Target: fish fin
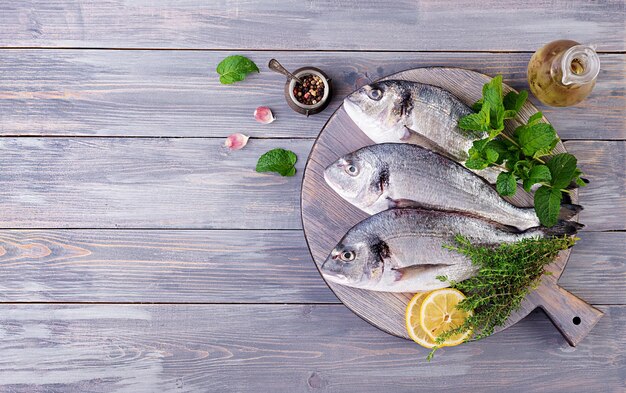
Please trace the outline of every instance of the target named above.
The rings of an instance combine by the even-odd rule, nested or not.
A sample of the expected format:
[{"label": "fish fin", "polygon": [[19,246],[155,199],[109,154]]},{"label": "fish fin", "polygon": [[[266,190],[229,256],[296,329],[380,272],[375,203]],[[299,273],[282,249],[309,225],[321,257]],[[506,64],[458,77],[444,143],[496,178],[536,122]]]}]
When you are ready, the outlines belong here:
[{"label": "fish fin", "polygon": [[561,210],[559,215],[559,219],[564,220],[568,220],[579,213],[579,212],[583,210],[583,207],[579,205],[575,204],[561,204]]},{"label": "fish fin", "polygon": [[524,232],[532,234],[538,232],[547,237],[558,237],[575,235],[578,231],[585,227],[583,226],[585,225],[572,221],[559,220],[556,225],[548,228],[546,227],[541,227],[531,228]]},{"label": "fish fin", "polygon": [[[573,181],[565,188],[568,190],[576,189],[580,187],[579,186],[575,181]],[[579,179],[586,184],[588,184],[591,182],[587,179],[582,177]]]},{"label": "fish fin", "polygon": [[407,267],[391,268],[395,275],[395,281],[399,281],[403,279],[406,275],[413,274],[420,274],[433,269],[437,269],[442,267],[451,266],[447,264],[416,264],[418,265],[405,266]]}]

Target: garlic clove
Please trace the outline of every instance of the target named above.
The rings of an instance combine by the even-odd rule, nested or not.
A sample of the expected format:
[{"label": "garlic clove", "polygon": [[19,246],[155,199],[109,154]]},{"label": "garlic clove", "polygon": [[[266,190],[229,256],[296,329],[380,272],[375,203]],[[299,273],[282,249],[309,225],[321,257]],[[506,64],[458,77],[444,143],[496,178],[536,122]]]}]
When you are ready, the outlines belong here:
[{"label": "garlic clove", "polygon": [[226,138],[226,139],[224,143],[224,146],[231,150],[238,150],[242,148],[247,144],[249,138],[250,137],[240,133],[235,133]]},{"label": "garlic clove", "polygon": [[272,112],[270,108],[265,106],[260,106],[258,107],[257,107],[254,113],[255,120],[263,124],[267,124],[272,123],[275,119]]}]

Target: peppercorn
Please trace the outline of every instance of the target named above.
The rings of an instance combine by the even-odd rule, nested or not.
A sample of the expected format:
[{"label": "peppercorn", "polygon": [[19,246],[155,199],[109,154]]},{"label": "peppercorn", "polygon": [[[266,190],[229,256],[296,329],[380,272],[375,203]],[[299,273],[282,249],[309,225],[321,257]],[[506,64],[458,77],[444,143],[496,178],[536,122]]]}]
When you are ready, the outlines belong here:
[{"label": "peppercorn", "polygon": [[316,105],[321,99],[323,97],[325,88],[322,79],[318,76],[309,74],[301,77],[302,84],[296,82],[293,92],[296,99],[301,103],[307,105]]}]

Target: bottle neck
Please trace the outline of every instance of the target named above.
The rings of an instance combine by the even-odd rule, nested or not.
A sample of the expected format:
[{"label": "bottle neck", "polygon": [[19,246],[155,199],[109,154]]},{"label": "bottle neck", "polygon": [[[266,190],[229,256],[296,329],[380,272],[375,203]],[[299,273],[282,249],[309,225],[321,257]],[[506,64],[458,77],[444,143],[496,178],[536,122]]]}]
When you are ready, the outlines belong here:
[{"label": "bottle neck", "polygon": [[600,63],[599,58],[593,47],[584,45],[576,45],[568,49],[555,59],[552,68],[552,77],[559,83],[566,86],[578,86],[593,83],[598,75],[600,68]]}]

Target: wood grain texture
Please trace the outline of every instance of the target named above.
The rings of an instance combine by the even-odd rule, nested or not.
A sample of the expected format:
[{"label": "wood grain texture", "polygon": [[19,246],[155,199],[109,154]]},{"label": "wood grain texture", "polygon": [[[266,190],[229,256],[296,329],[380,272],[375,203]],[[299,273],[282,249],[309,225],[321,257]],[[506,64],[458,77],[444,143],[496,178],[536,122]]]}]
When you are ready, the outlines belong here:
[{"label": "wood grain texture", "polygon": [[[319,275],[300,231],[150,230],[0,230],[0,302],[125,302],[210,303],[316,303],[339,302]],[[626,243],[626,232],[582,232],[559,283],[567,290],[593,304],[626,304],[626,257],[622,246]]]},{"label": "wood grain texture", "polygon": [[[0,191],[0,228],[138,228],[301,229],[299,199],[302,171],[313,140],[290,140],[252,139],[243,150],[228,153],[222,147],[223,139],[169,138],[20,138],[6,137],[0,139],[0,181],[4,186]],[[626,211],[623,196],[626,141],[570,141],[565,145],[575,153],[583,170],[593,182],[581,192],[580,203],[586,207],[580,218],[588,230],[626,230]],[[299,158],[296,177],[284,178],[275,174],[258,174],[254,169],[258,157],[275,146],[293,150]]]},{"label": "wood grain texture", "polygon": [[[341,107],[332,115],[313,146],[305,171],[302,189],[302,217],[305,236],[316,266],[321,267],[330,252],[350,228],[369,216],[340,197],[324,180],[324,169],[338,158],[373,143],[350,118]],[[540,304],[553,319],[572,345],[576,345],[592,328],[602,314],[563,289],[559,289],[554,276],[545,278],[534,293],[529,294],[516,312],[511,313],[506,323],[495,331],[500,331],[518,322]],[[399,337],[408,338],[403,315],[407,305],[414,293],[395,293],[371,291],[326,281],[329,286],[341,301],[358,315],[384,331]],[[414,81],[434,85],[451,92],[468,106],[480,98],[483,86],[491,77],[472,71],[456,68],[435,67],[407,70],[385,78]],[[564,250],[549,267],[556,277],[560,275],[567,262],[571,250]],[[532,195],[519,189],[515,196],[507,199],[516,206],[532,206]],[[519,113],[519,118],[525,121],[538,110],[527,102]],[[580,324],[568,324],[560,323],[575,317],[582,318]],[[557,293],[564,296],[552,302],[544,301]],[[571,195],[572,203],[579,203],[576,189]],[[555,152],[565,152],[563,144],[559,143],[555,148]],[[510,87],[503,85],[503,93],[510,91]],[[564,307],[569,304],[576,305],[574,309]]]},{"label": "wood grain texture", "polygon": [[169,306],[159,305],[126,306],[120,305],[1,305],[0,390],[11,392],[130,392],[134,393],[171,391],[236,392],[416,392],[416,386],[425,391],[449,392],[468,391],[493,392],[520,392],[620,393],[624,390],[626,330],[623,323],[626,318],[626,306],[601,307],[606,315],[579,347],[571,348],[541,312],[536,312],[504,333],[479,341],[441,350],[429,364],[425,359],[428,351],[407,341],[387,335],[368,325],[341,305],[314,306],[186,305]]},{"label": "wood grain texture", "polygon": [[259,156],[272,148],[281,147],[295,151],[300,159],[295,167],[301,172],[312,141],[284,140],[251,140],[245,149],[229,152],[223,147],[224,139],[193,139],[21,138],[2,138],[0,142],[2,169],[0,180],[4,186],[0,192],[0,207],[3,211],[0,226],[7,228],[24,227],[28,228],[63,227],[86,228],[182,228],[279,229],[300,228],[299,201],[300,178],[267,173],[257,173],[254,169]]},{"label": "wood grain texture", "polygon": [[[626,232],[582,232],[577,235],[581,240],[577,242],[571,254],[566,268],[560,277],[559,285],[571,292],[593,304],[626,304]],[[605,283],[608,285],[605,289],[600,289]],[[609,275],[613,277],[606,281]]]},{"label": "wood grain texture", "polygon": [[[241,52],[259,64],[262,73],[250,75],[245,81],[232,85],[221,85],[214,70],[221,59],[233,52],[57,50],[5,50],[0,63],[0,135],[164,136],[225,137],[234,132],[261,137],[314,138],[345,96],[368,81],[411,68],[430,66],[455,66],[476,70],[490,75],[503,74],[507,84],[517,89],[527,89],[526,69],[531,53],[397,53]],[[602,54],[601,72],[596,86],[590,97],[575,107],[554,108],[538,105],[564,139],[626,139],[626,54]],[[306,118],[288,108],[283,97],[283,77],[266,69],[267,61],[274,56],[292,70],[305,65],[315,65],[327,72],[333,80],[334,98],[324,113]],[[259,104],[273,108],[278,120],[270,125],[262,125],[254,121],[252,113]]]},{"label": "wood grain texture", "polygon": [[338,301],[322,280],[310,257],[301,231],[260,231],[112,230],[58,230],[54,231],[0,231],[0,302],[99,302],[290,303],[322,303]]},{"label": "wood grain texture", "polygon": [[618,51],[625,49],[624,3],[619,0],[596,2],[558,0],[526,3],[509,0],[478,5],[475,1],[461,0],[445,4],[432,0],[386,2],[382,13],[379,2],[353,0],[338,2],[329,0],[303,3],[297,0],[244,2],[233,0],[206,2],[198,0],[174,1],[170,0],[138,1],[107,0],[94,2],[85,0],[24,0],[4,3],[0,15],[0,45],[6,46],[149,48],[213,48],[355,50],[536,50],[539,46],[565,35],[574,40],[598,43],[601,50]]},{"label": "wood grain texture", "polygon": [[[599,230],[626,229],[626,202],[624,194],[626,187],[626,142],[607,143],[587,141],[573,142],[564,142],[567,150],[576,156],[580,167],[590,181],[589,185],[579,190],[580,200],[585,208],[579,215],[581,221],[588,229]],[[612,223],[608,222],[603,216],[608,213],[620,216],[621,223],[614,228]],[[592,200],[595,202],[587,204],[586,200]]]}]

